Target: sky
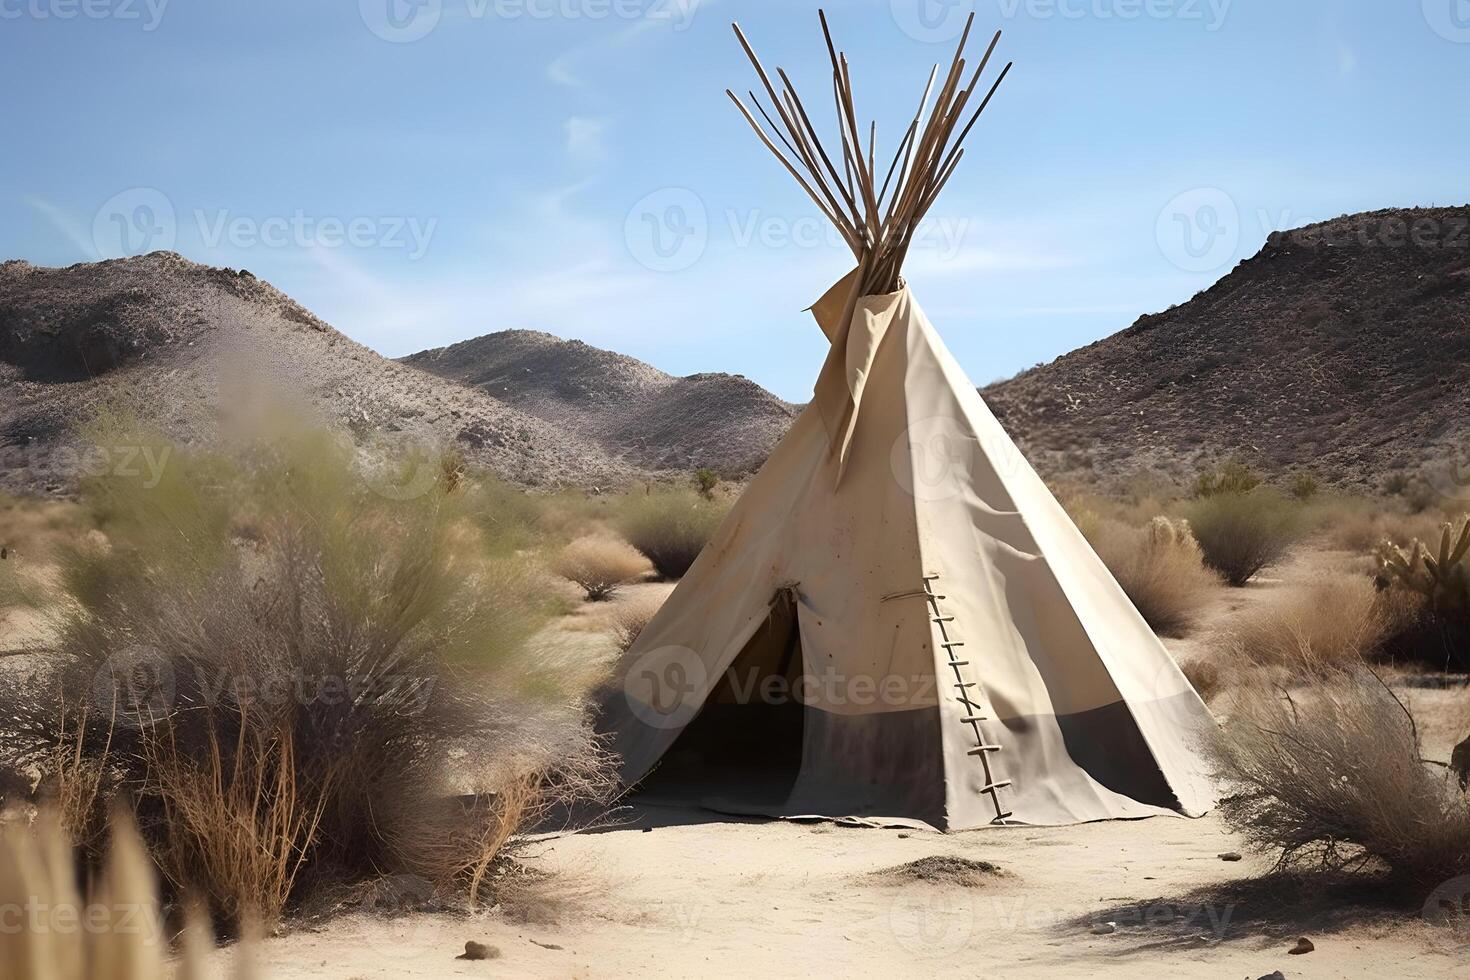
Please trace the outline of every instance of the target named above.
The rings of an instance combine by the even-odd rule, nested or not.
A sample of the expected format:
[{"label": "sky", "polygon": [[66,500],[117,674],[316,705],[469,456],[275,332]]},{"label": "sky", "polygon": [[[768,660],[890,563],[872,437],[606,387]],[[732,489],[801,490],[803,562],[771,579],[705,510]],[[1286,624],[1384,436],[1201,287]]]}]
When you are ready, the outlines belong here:
[{"label": "sky", "polygon": [[[56,266],[168,247],[200,263],[250,269],[352,337],[392,357],[507,328],[537,329],[633,355],[675,375],[718,370],[744,374],[794,402],[808,399],[826,343],[804,309],[852,266],[849,253],[723,95],[758,85],[729,27],[737,19],[768,66],[785,66],[836,142],[827,99],[830,81],[813,1],[776,0],[0,0],[0,87],[8,94],[0,166],[0,256]],[[905,277],[972,380],[983,385],[1092,342],[1205,289],[1278,230],[1376,207],[1466,204],[1470,142],[1470,0],[827,0],[828,17],[851,62],[860,115],[878,120],[880,155],[908,123],[931,67],[948,59],[967,11],[982,35],[1004,30],[998,53],[1016,63],[910,254]]]}]

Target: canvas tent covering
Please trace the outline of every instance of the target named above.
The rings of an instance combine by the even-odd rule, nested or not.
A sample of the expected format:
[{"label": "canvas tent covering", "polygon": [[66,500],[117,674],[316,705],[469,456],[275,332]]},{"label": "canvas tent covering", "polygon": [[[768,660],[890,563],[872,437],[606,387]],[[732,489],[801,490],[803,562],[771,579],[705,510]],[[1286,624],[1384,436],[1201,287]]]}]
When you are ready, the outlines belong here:
[{"label": "canvas tent covering", "polygon": [[747,110],[747,118],[852,244],[859,265],[812,308],[832,347],[811,404],[797,419],[693,567],[627,653],[601,719],[628,786],[733,812],[870,818],[959,830],[999,823],[1053,824],[1169,813],[1200,814],[1212,804],[1212,788],[1193,745],[1214,722],[1189,683],[1064,511],[997,423],[898,275],[903,249],[961,153],[955,134],[990,52],[966,87],[958,52],[926,123],[924,105],[901,141],[884,188],[852,117],[850,70],[828,37],[844,161],[826,155],[784,71],[780,95],[751,53],[780,121],[760,110],[787,148],[784,155]]}]

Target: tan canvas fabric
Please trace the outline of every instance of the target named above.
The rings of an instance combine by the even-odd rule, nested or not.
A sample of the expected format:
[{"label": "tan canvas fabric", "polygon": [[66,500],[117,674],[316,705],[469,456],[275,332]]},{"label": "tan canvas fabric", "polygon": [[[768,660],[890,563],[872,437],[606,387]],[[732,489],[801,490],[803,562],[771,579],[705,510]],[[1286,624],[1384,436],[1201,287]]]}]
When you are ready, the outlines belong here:
[{"label": "tan canvas fabric", "polygon": [[[1214,721],[1170,657],[966,379],[907,290],[859,301],[845,331],[827,329],[842,370],[844,398],[818,399],[798,418],[710,544],[622,662],[621,682],[602,719],[630,786],[646,778],[688,731],[713,748],[694,767],[689,790],[712,807],[765,813],[907,819],[953,829],[985,826],[1005,812],[1013,822],[1046,824],[1169,813],[1200,814],[1212,805],[1212,788],[1195,752],[1196,740]],[[792,774],[775,797],[749,798],[748,768],[722,779],[720,740],[792,722]],[[771,612],[783,594],[794,599],[801,681],[790,697],[759,690],[740,672],[784,643]],[[706,697],[724,680],[720,704],[703,711]],[[785,755],[773,741],[755,761]],[[764,708],[729,703],[731,690]],[[814,311],[823,320],[831,294]]]}]

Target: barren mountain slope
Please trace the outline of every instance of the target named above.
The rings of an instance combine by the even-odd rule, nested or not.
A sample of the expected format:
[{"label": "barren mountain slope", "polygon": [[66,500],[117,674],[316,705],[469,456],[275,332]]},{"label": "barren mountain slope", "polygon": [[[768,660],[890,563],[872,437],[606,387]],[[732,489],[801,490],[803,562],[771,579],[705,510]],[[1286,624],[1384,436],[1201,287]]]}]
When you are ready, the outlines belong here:
[{"label": "barren mountain slope", "polygon": [[733,475],[757,468],[795,417],[796,409],[744,377],[708,373],[677,379],[633,358],[539,332],[509,330],[410,356],[404,362],[474,387],[564,429],[574,431],[643,466],[660,469],[708,467]]},{"label": "barren mountain slope", "polygon": [[185,443],[208,443],[219,435],[222,421],[252,393],[316,413],[320,421],[368,439],[428,448],[457,447],[470,460],[526,485],[610,483],[638,472],[575,435],[487,396],[391,361],[354,342],[248,272],[206,267],[163,251],[140,257],[53,269],[8,261],[0,270],[0,488],[23,491],[67,489],[82,462],[73,428],[105,404],[123,404]]},{"label": "barren mountain slope", "polygon": [[1463,447],[1470,432],[1470,207],[1384,211],[1358,215],[1273,235],[1262,251],[1187,303],[1145,318],[1113,336],[982,390],[982,395],[1036,465],[1047,473],[1114,483],[1146,469],[1185,475],[1201,462],[1237,452],[1265,469],[1306,469],[1336,483],[1377,485],[1388,471],[1418,469],[1425,461]]}]

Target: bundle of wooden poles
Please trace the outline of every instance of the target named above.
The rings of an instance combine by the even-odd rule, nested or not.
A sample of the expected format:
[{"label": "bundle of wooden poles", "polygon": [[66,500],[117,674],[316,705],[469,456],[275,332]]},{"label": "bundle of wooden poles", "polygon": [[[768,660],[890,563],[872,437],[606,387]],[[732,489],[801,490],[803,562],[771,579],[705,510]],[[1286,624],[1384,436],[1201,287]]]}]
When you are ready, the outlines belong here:
[{"label": "bundle of wooden poles", "polygon": [[961,126],[1001,35],[997,32],[967,82],[963,86],[967,64],[964,56],[975,15],[969,17],[932,110],[928,106],[939,68],[934,66],[916,114],[899,143],[880,186],[877,179],[876,121],[868,127],[866,149],[857,120],[850,69],[846,55],[835,47],[824,11],[818,13],[832,68],[832,84],[841,144],[841,172],[819,137],[806,108],[785,71],[777,67],[782,86],[779,94],[738,24],[732,25],[774,108],[774,118],[753,90],[748,95],[780,146],[735,93],[726,91],[760,138],[840,232],[859,263],[857,297],[898,290],[902,265],[915,232],[963,156],[962,144],[1012,66],[1008,63]]}]

